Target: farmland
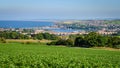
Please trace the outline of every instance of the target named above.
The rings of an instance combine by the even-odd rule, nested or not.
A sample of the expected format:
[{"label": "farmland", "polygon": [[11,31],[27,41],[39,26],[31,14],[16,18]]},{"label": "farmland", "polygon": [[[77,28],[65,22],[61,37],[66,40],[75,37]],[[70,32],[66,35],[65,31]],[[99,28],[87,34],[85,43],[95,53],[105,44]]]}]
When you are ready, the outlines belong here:
[{"label": "farmland", "polygon": [[120,68],[120,50],[110,50],[95,48],[84,48],[74,47],[56,46],[49,46],[41,44],[30,44],[12,43],[0,43],[0,68]]}]

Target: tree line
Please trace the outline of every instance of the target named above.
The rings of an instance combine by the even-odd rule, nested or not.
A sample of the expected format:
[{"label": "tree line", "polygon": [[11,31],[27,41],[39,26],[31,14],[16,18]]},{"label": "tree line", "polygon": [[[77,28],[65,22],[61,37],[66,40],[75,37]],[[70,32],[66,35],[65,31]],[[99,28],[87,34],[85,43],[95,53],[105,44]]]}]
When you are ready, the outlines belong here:
[{"label": "tree line", "polygon": [[57,40],[59,37],[57,35],[46,33],[41,33],[37,34],[34,34],[30,36],[34,39],[43,40],[41,39],[52,40]]},{"label": "tree line", "polygon": [[53,34],[46,33],[32,34],[25,34],[25,35],[21,33],[13,31],[1,31],[0,34],[0,38],[11,39],[36,39],[40,40],[44,39],[51,40],[55,40],[59,38],[59,37]]},{"label": "tree line", "polygon": [[107,36],[101,35],[97,33],[93,32],[88,33],[90,34],[84,35],[71,35],[70,34],[69,39],[61,39],[57,41],[54,41],[47,44],[50,45],[63,45],[67,46],[82,47],[109,47],[116,48],[120,48],[120,38],[115,36]]},{"label": "tree line", "polygon": [[0,37],[7,39],[29,39],[29,36],[27,35],[22,34],[18,32],[12,31],[4,31],[0,32]]}]

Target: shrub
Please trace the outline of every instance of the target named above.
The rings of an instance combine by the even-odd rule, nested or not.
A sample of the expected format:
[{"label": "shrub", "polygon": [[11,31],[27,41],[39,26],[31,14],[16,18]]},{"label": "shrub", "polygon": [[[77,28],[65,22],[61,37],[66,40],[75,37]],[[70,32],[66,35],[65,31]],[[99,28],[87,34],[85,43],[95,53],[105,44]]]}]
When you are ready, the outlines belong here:
[{"label": "shrub", "polygon": [[56,41],[52,41],[52,42],[47,43],[47,45],[56,45]]},{"label": "shrub", "polygon": [[68,46],[72,46],[73,48],[74,44],[74,41],[71,39],[67,39],[66,42]]},{"label": "shrub", "polygon": [[2,37],[1,39],[0,37],[0,42],[2,43],[6,43],[6,39]]},{"label": "shrub", "polygon": [[32,44],[34,42],[27,41],[26,42],[22,42],[22,44]]},{"label": "shrub", "polygon": [[51,43],[47,43],[47,45],[62,45],[73,46],[73,41],[70,39],[64,40],[66,39],[58,39],[60,40],[49,42]]}]

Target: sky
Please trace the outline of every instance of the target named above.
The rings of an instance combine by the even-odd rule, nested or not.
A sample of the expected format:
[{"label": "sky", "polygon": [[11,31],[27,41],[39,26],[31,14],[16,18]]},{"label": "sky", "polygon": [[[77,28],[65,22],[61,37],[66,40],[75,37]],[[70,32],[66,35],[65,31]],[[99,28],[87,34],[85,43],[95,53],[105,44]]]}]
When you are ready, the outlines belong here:
[{"label": "sky", "polygon": [[115,18],[119,19],[120,17],[120,0],[0,0],[0,20],[31,20],[48,19],[100,19]]}]

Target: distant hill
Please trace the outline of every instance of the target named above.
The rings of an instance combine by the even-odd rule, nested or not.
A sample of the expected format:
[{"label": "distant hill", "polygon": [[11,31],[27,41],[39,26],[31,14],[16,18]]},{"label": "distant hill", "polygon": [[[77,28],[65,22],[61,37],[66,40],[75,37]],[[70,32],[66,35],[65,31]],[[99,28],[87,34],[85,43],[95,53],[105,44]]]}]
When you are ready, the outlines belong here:
[{"label": "distant hill", "polygon": [[105,21],[106,24],[120,24],[120,20],[112,20],[110,21]]}]

